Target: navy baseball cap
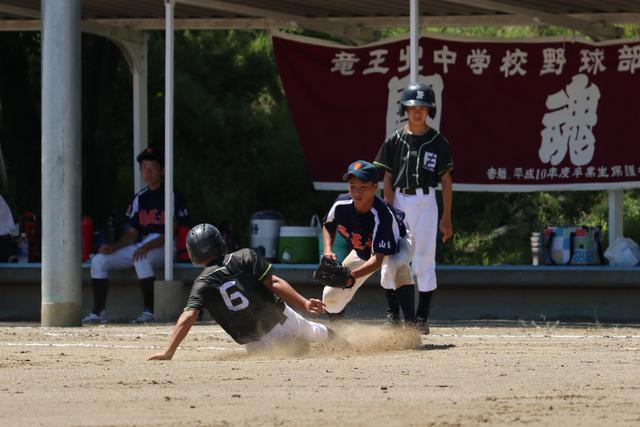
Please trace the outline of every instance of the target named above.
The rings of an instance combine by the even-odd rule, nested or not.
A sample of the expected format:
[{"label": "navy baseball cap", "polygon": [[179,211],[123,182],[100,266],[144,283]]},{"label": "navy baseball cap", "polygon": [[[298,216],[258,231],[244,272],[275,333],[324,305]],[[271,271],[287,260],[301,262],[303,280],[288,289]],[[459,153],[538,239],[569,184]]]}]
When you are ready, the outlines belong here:
[{"label": "navy baseball cap", "polygon": [[138,154],[136,161],[141,164],[143,160],[150,160],[157,161],[160,165],[164,167],[164,160],[162,152],[156,148],[152,147],[148,147]]},{"label": "navy baseball cap", "polygon": [[364,182],[378,182],[379,178],[378,171],[376,167],[371,163],[363,160],[359,160],[352,163],[348,168],[347,173],[344,174],[343,179],[344,181],[348,181],[349,177],[353,176]]}]

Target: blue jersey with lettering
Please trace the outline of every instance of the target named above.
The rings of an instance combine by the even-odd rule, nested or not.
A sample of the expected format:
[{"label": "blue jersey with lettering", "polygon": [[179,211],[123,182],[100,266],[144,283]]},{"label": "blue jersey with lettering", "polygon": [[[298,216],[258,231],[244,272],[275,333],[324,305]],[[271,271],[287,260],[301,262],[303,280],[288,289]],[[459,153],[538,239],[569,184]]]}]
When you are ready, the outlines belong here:
[{"label": "blue jersey with lettering", "polygon": [[[126,213],[130,226],[134,228],[143,236],[153,233],[164,234],[164,219],[165,215],[164,196],[164,182],[159,188],[152,190],[146,187],[134,195],[133,199],[128,208]],[[175,222],[181,225],[185,225],[188,221],[188,213],[183,196],[174,190],[174,218]]]},{"label": "blue jersey with lettering", "polygon": [[398,250],[398,240],[406,235],[406,228],[404,224],[404,213],[392,207],[376,195],[372,208],[366,213],[357,212],[350,194],[346,193],[339,196],[324,219],[324,225],[330,233],[339,233],[350,243],[360,258],[364,260],[370,259],[371,253],[380,253],[386,255],[396,254]]}]

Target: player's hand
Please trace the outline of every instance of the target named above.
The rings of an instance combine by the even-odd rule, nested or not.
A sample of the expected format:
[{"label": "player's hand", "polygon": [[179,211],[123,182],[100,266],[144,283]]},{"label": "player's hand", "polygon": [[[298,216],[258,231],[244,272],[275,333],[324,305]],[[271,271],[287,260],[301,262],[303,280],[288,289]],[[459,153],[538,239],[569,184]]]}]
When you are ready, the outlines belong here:
[{"label": "player's hand", "polygon": [[145,245],[142,245],[136,249],[133,254],[133,260],[136,261],[144,258],[145,257],[148,250]]},{"label": "player's hand", "polygon": [[173,355],[165,352],[161,352],[151,356],[147,359],[148,361],[153,360],[171,360]]},{"label": "player's hand", "polygon": [[98,253],[105,254],[110,254],[114,252],[114,251],[111,245],[107,244],[103,244],[99,247],[98,252]]},{"label": "player's hand", "polygon": [[327,252],[322,255],[325,257],[327,257],[335,261],[337,260],[337,255],[335,253],[331,252]]},{"label": "player's hand", "polygon": [[453,233],[452,230],[452,226],[451,219],[448,217],[443,217],[441,220],[439,225],[439,229],[442,234],[442,242],[446,242],[449,238],[451,238]]},{"label": "player's hand", "polygon": [[321,301],[322,300],[314,299],[309,299],[307,301],[305,309],[308,313],[316,315],[323,314],[325,311],[326,304]]}]

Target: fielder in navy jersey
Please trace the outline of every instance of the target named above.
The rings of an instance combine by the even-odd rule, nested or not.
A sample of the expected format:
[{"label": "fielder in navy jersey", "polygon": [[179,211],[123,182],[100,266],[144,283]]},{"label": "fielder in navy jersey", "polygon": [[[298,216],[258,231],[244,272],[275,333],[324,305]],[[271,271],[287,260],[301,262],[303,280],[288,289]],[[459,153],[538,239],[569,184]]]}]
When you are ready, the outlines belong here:
[{"label": "fielder in navy jersey", "polygon": [[343,261],[343,265],[349,269],[355,281],[351,287],[345,289],[325,286],[323,293],[323,301],[326,305],[326,310],[332,319],[342,318],[346,305],[350,302],[358,288],[377,270],[381,269],[381,284],[388,298],[388,308],[387,319],[393,323],[399,320],[399,307],[401,305],[405,321],[414,322],[414,284],[409,265],[413,255],[413,244],[412,237],[403,223],[404,214],[389,205],[376,195],[378,183],[378,171],[373,164],[360,160],[351,164],[343,178],[349,185],[349,194],[339,195],[323,221],[324,255],[336,260],[336,255],[331,250],[336,233],[341,234],[354,248]]},{"label": "fielder in navy jersey", "polygon": [[[137,157],[142,177],[147,186],[135,194],[126,212],[129,227],[119,240],[111,245],[105,244],[98,248],[98,253],[91,259],[91,273],[94,302],[92,312],[83,319],[83,323],[108,323],[108,317],[105,309],[108,289],[108,274],[110,270],[134,267],[140,283],[144,307],[142,312],[133,322],[144,323],[153,321],[154,281],[154,267],[161,267],[164,262],[164,226],[165,218],[163,173],[164,165],[162,153],[157,149],[150,147],[141,152]],[[187,224],[188,214],[184,199],[180,193],[174,192],[174,210],[175,224]]]}]

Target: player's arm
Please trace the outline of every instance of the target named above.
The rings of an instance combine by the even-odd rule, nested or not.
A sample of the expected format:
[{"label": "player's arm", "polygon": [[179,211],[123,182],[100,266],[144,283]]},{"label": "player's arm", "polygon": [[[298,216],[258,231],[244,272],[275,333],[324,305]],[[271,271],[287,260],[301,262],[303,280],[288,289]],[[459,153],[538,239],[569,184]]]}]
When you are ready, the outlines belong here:
[{"label": "player's arm", "polygon": [[385,255],[386,254],[380,253],[373,253],[371,257],[363,264],[357,268],[351,271],[352,276],[356,279],[358,278],[374,272],[381,268]]},{"label": "player's arm", "polygon": [[299,294],[287,281],[275,275],[269,274],[262,281],[263,286],[264,286],[279,297],[289,305],[305,311],[311,314],[319,314],[324,313],[324,308],[325,304],[321,301],[317,299],[308,299]]},{"label": "player's arm", "polygon": [[389,170],[385,170],[383,181],[383,194],[384,200],[391,205],[393,204],[394,195],[393,186],[393,175]]},{"label": "player's arm", "polygon": [[108,254],[112,253],[118,250],[131,244],[137,240],[138,234],[138,230],[133,227],[129,227],[125,233],[113,244],[102,244],[98,250],[99,253]]},{"label": "player's arm", "polygon": [[439,225],[439,229],[442,234],[442,241],[445,242],[453,235],[452,228],[451,214],[452,208],[452,178],[450,170],[447,170],[441,177],[442,192],[443,212]]},{"label": "player's arm", "polygon": [[333,245],[335,238],[335,232],[331,233],[324,224],[322,229],[323,247],[323,256],[326,256],[336,260],[336,255],[333,251]]},{"label": "player's arm", "polygon": [[188,333],[190,329],[196,321],[200,311],[198,310],[192,309],[190,310],[184,311],[177,321],[175,328],[164,351],[153,355],[146,360],[171,360],[176,350]]},{"label": "player's arm", "polygon": [[[158,248],[163,246],[165,242],[164,232],[157,237],[141,245],[134,251],[133,255],[133,259],[137,260],[144,257],[146,253],[153,249]],[[177,222],[174,221],[173,232],[175,236],[178,226]]]}]

